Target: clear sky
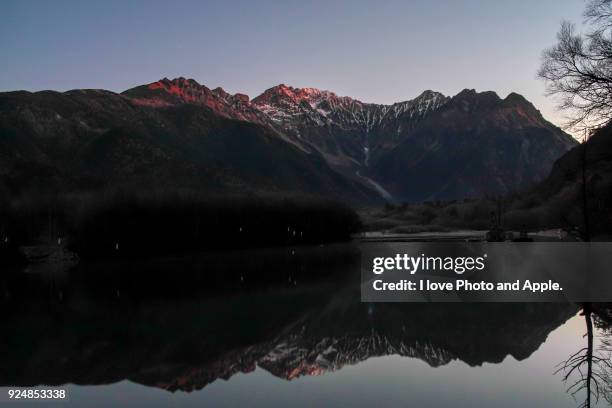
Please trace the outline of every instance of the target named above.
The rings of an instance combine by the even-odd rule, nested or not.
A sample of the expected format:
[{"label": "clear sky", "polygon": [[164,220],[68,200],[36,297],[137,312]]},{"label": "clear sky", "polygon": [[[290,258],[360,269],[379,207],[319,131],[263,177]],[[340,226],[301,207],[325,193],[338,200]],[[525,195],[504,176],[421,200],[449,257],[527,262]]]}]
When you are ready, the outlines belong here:
[{"label": "clear sky", "polygon": [[54,1],[0,0],[0,91],[89,88],[101,88],[119,91],[165,77],[190,77],[212,88],[220,86],[230,92],[242,92],[254,97],[266,89],[280,83],[301,87],[323,88],[367,102],[390,103],[413,98],[426,88],[453,95],[465,88],[496,91],[502,98],[512,91],[523,94],[541,110],[546,118],[559,125],[563,115],[556,112],[552,101],[544,96],[544,85],[536,77],[542,50],[553,44],[561,21],[566,18],[580,24],[584,2],[580,0],[532,0],[302,1],[231,1]]}]

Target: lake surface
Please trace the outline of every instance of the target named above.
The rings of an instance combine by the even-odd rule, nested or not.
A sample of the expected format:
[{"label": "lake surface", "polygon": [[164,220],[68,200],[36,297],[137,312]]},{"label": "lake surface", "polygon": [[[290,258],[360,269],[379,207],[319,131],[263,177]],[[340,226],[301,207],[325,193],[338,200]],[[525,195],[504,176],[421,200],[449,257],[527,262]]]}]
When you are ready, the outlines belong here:
[{"label": "lake surface", "polygon": [[[584,398],[584,393],[569,396],[561,374],[554,374],[559,363],[586,346],[586,324],[576,304],[415,304],[361,303],[359,289],[359,247],[339,246],[231,253],[172,259],[154,263],[130,262],[83,263],[68,272],[56,266],[37,266],[2,277],[3,309],[7,312],[0,350],[0,392],[5,395],[9,386],[35,387],[62,386],[69,396],[67,401],[11,401],[15,406],[131,407],[200,406],[388,406],[461,407],[484,406],[507,407],[576,407]],[[595,348],[598,353],[608,330],[595,327]]]}]

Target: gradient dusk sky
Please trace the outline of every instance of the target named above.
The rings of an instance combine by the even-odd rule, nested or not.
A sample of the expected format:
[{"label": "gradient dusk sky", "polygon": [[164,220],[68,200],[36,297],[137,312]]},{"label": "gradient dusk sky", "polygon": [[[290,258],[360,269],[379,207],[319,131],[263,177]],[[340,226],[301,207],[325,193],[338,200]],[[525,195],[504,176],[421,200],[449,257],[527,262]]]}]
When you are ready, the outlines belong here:
[{"label": "gradient dusk sky", "polygon": [[542,50],[553,44],[562,19],[581,23],[584,2],[580,0],[534,0],[337,1],[55,1],[1,0],[0,5],[0,91],[89,88],[101,88],[118,91],[165,77],[188,76],[211,88],[221,86],[229,92],[244,92],[252,97],[279,83],[300,87],[317,87],[354,97],[366,102],[391,103],[413,98],[427,88],[452,96],[464,88],[496,91],[502,98],[512,91],[523,94],[551,121],[560,125],[563,115],[555,111],[553,100],[544,96],[544,85],[536,76]]}]

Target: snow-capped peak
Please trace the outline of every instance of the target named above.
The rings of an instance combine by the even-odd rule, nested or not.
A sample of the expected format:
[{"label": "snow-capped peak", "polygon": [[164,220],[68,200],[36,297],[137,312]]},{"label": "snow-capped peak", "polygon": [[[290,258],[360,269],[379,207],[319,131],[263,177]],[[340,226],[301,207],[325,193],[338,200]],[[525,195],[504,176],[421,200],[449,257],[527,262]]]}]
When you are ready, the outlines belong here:
[{"label": "snow-capped peak", "polygon": [[338,96],[334,92],[312,88],[296,88],[281,84],[267,90],[257,97],[253,99],[252,103],[263,112],[267,114],[276,123],[291,129],[314,125],[318,126],[335,125],[345,128],[356,128],[368,132],[375,126],[380,125],[386,120],[395,119],[407,113],[410,118],[420,117],[442,106],[449,99],[438,92],[430,91],[425,91],[415,99],[390,105],[366,103],[346,96]]}]

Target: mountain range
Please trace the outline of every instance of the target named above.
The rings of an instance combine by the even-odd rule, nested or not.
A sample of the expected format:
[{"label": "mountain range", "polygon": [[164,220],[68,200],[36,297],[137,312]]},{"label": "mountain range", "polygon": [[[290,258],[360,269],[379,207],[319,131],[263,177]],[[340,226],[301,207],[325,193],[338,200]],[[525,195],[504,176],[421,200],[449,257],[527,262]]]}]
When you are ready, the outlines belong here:
[{"label": "mountain range", "polygon": [[281,84],[267,90],[252,100],[245,94],[229,94],[221,88],[210,89],[190,78],[165,79],[118,93],[102,90],[43,91],[34,93],[22,91],[0,93],[0,191],[9,196],[29,191],[67,192],[113,188],[124,186],[132,188],[186,188],[212,192],[290,192],[312,194],[363,204],[386,200],[409,201],[456,199],[506,193],[530,186],[547,176],[555,160],[577,144],[574,139],[544,119],[537,109],[523,97],[513,93],[502,99],[492,92],[463,91],[453,97],[427,90],[414,99],[389,105],[367,103],[314,88],[295,88]]}]

